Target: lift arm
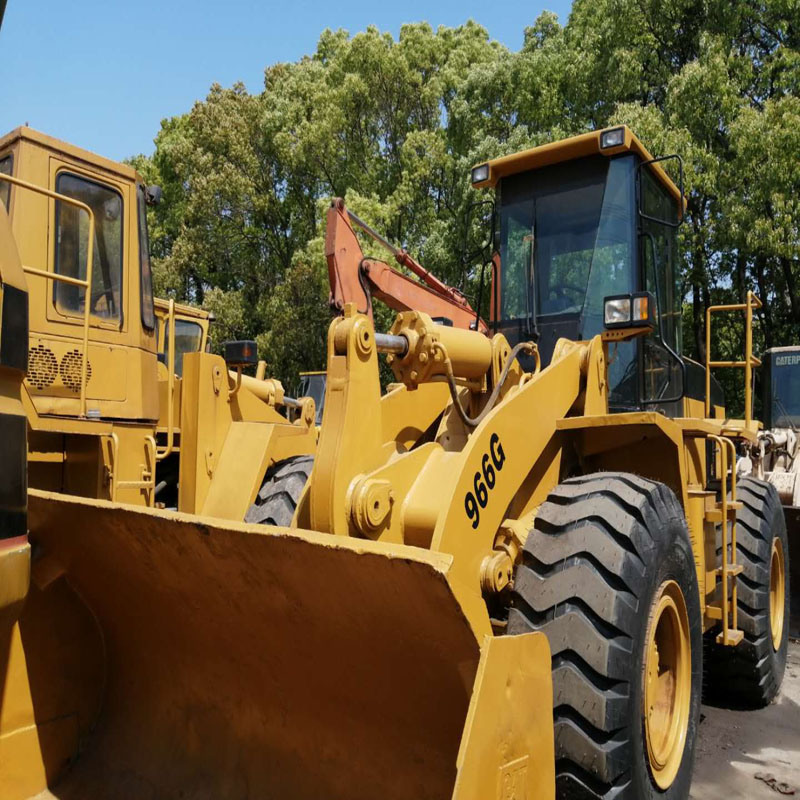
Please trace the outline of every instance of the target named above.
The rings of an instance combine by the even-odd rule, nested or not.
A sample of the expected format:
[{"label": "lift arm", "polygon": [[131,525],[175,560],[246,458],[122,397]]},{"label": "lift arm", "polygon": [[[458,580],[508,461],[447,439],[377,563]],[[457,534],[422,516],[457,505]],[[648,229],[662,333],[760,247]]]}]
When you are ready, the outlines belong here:
[{"label": "lift arm", "polygon": [[[404,250],[395,247],[346,208],[342,199],[336,198],[328,211],[325,248],[331,290],[330,305],[335,312],[341,314],[347,302],[356,303],[360,311],[372,318],[372,298],[376,297],[395,311],[420,310],[435,318],[442,317],[449,319],[457,328],[477,329],[485,333],[489,328],[471,306],[464,295],[456,289],[445,284],[425,269]],[[418,281],[383,262],[365,258],[352,225],[357,225],[392,254],[397,262],[415,274],[422,282]]]}]

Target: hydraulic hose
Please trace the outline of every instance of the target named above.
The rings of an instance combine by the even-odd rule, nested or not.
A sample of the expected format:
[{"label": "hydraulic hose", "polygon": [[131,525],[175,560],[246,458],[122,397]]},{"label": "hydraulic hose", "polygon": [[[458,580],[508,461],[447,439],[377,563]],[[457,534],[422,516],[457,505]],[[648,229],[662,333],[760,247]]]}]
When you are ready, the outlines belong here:
[{"label": "hydraulic hose", "polygon": [[514,346],[507,360],[504,368],[486,404],[479,414],[473,418],[468,415],[461,403],[458,393],[458,388],[450,359],[444,346],[439,342],[434,342],[433,348],[442,352],[447,379],[453,404],[460,418],[465,425],[472,428],[477,427],[493,408],[497,401],[512,364],[518,357],[521,352],[532,353],[536,352],[536,345],[532,342],[521,342]]}]

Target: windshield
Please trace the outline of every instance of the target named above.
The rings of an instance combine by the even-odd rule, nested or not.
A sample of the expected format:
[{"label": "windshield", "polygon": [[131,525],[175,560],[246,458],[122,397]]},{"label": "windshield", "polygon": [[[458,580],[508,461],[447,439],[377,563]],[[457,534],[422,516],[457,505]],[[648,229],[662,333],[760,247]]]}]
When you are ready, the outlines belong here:
[{"label": "windshield", "polygon": [[771,372],[771,425],[776,428],[800,428],[800,351],[785,353],[777,353],[773,356]]},{"label": "windshield", "polygon": [[314,400],[316,411],[316,424],[321,424],[326,385],[326,373],[307,373],[300,376],[300,384],[298,394],[299,397],[310,397]]},{"label": "windshield", "polygon": [[[183,356],[187,353],[197,352],[201,351],[203,331],[200,324],[184,319],[176,318],[175,323],[175,374],[182,377]],[[165,363],[168,363],[169,333],[169,320],[164,324],[164,345]]]},{"label": "windshield", "polygon": [[[93,212],[95,225],[93,247],[91,295],[89,299],[91,313],[107,320],[121,320],[123,244],[122,220],[123,200],[117,189],[70,173],[60,173],[56,180],[56,191],[86,204]],[[55,271],[61,275],[86,281],[89,238],[89,218],[85,211],[77,207],[58,201],[55,205],[56,217],[56,232]],[[65,282],[57,282],[53,289],[56,305],[59,311],[82,314],[86,301],[84,288]]]},{"label": "windshield", "polygon": [[[522,320],[528,332],[571,319],[576,322],[578,338],[585,340],[603,331],[603,301],[606,296],[629,293],[636,290],[634,279],[635,207],[634,156],[626,156],[614,159],[598,156],[557,165],[505,179],[501,192],[501,274],[499,292],[499,327],[506,328],[516,320]],[[634,349],[631,343],[623,343],[613,352],[609,372],[612,400],[616,387],[631,378]]]}]

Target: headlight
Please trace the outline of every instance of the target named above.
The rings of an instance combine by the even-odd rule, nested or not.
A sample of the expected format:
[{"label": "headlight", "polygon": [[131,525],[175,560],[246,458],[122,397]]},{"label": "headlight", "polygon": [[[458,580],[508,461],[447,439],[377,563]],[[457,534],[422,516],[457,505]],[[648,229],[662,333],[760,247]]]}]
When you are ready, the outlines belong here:
[{"label": "headlight", "polygon": [[489,177],[489,163],[474,167],[471,171],[471,182],[474,184],[485,182]]},{"label": "headlight", "polygon": [[620,295],[605,297],[604,302],[604,324],[606,328],[653,328],[655,324],[656,305],[653,295],[648,292],[639,292],[629,295]]},{"label": "headlight", "polygon": [[629,294],[628,296],[611,297],[605,299],[604,304],[604,322],[606,327],[616,327],[629,325],[631,321],[631,298]]},{"label": "headlight", "polygon": [[625,136],[625,131],[624,127],[620,127],[605,131],[601,134],[600,143],[601,149],[616,147],[624,144]]}]

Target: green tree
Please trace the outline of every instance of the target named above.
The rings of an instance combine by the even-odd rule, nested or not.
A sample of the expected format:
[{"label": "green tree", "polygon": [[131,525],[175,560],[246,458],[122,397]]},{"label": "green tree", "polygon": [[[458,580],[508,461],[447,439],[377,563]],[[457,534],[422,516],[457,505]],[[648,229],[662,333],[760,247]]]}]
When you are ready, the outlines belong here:
[{"label": "green tree", "polygon": [[[323,31],[313,55],[266,68],[263,92],[251,95],[238,85],[226,90],[217,86],[187,114],[163,121],[152,157],[135,159],[141,171],[164,187],[164,202],[150,214],[158,290],[214,309],[220,322],[218,335],[257,337],[274,373],[291,382],[298,369],[322,367],[327,323],[327,280],[322,241],[325,211],[331,196],[345,196],[350,207],[448,281],[474,294],[479,274],[475,264],[464,268],[460,255],[466,236],[465,211],[478,195],[469,187],[468,172],[472,164],[532,145],[606,125],[628,122],[654,154],[681,153],[688,207],[681,238],[685,349],[703,359],[705,309],[712,303],[734,301],[753,285],[765,301],[760,345],[800,340],[798,197],[800,14],[795,0],[578,0],[565,26],[547,12],[526,29],[522,49],[511,53],[475,23],[435,30],[424,23],[403,26],[397,39],[372,27],[351,37],[346,31]],[[739,330],[732,321],[720,323],[718,347],[728,356],[740,345]],[[726,376],[734,407],[742,392]],[[372,242],[364,241],[365,253],[384,258]]]}]

